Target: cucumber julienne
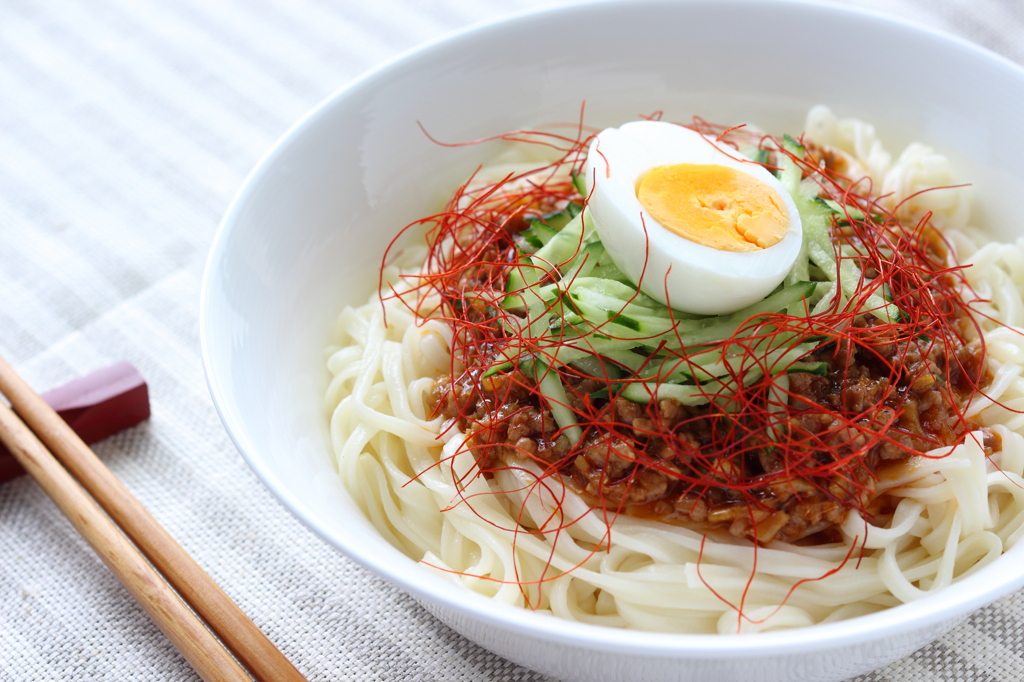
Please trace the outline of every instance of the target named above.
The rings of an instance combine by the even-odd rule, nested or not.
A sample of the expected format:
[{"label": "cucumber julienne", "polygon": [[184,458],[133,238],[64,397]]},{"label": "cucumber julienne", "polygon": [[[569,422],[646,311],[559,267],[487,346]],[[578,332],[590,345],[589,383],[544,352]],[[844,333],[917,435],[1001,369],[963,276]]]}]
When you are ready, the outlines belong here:
[{"label": "cucumber julienne", "polygon": [[[589,212],[573,201],[563,211],[530,221],[530,226],[520,234],[518,263],[510,269],[501,307],[513,314],[502,318],[512,340],[502,353],[510,360],[489,367],[484,376],[525,367],[530,371],[544,359],[553,367],[569,366],[605,379],[610,366],[635,377],[631,380],[619,377],[621,397],[640,403],[672,397],[686,405],[727,402],[738,386],[748,385],[766,374],[773,376],[804,372],[824,375],[826,363],[801,361],[821,343],[821,335],[808,328],[805,337],[787,332],[785,349],[771,348],[778,330],[771,324],[772,315],[810,316],[863,288],[862,273],[850,259],[838,265],[829,230],[832,215],[841,215],[838,208],[816,199],[816,188],[801,182],[801,170],[786,156],[782,156],[781,180],[794,198],[805,228],[801,258],[783,285],[765,299],[730,315],[703,317],[674,311],[645,295],[619,271],[597,237]],[[540,386],[558,426],[576,433],[576,419],[567,406],[564,385],[546,378]],[[864,311],[897,318],[899,309],[873,293],[866,298]],[[746,358],[760,353],[765,361],[737,370],[730,358]],[[810,267],[813,263],[824,276],[821,281],[811,281]],[[785,143],[794,154],[804,149],[789,137]],[[572,180],[582,196],[579,174]],[[597,366],[586,363],[595,358],[601,361]],[[865,216],[854,207],[854,215]]]}]

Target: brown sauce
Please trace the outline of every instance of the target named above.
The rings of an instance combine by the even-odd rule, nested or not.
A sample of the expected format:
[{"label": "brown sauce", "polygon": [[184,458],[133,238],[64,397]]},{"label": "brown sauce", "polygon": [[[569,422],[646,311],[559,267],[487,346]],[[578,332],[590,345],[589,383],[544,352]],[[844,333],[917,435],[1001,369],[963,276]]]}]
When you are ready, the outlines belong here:
[{"label": "brown sauce", "polygon": [[[434,392],[437,411],[468,433],[483,470],[530,460],[556,467],[562,479],[592,506],[702,531],[722,531],[764,544],[776,540],[814,544],[838,540],[837,528],[852,507],[880,515],[888,510],[874,495],[876,482],[888,469],[906,462],[913,454],[956,443],[969,427],[959,412],[979,385],[985,382],[982,346],[975,341],[956,351],[955,358],[946,358],[938,346],[927,356],[906,345],[867,349],[833,343],[807,358],[828,364],[826,375],[790,374],[790,410],[799,429],[834,434],[834,446],[821,449],[822,462],[857,444],[833,424],[835,414],[866,415],[882,436],[872,448],[856,453],[856,465],[847,470],[847,480],[779,477],[786,464],[786,453],[767,447],[744,459],[744,478],[752,483],[744,493],[726,486],[693,488],[692,479],[700,477],[691,456],[708,440],[708,425],[701,420],[702,408],[687,407],[672,399],[642,405],[618,397],[607,405],[615,423],[614,433],[590,435],[574,449],[558,430],[553,418],[522,385],[526,380],[518,371],[481,379],[471,371],[453,382],[440,380]],[[594,379],[579,379],[572,395],[594,393],[604,384]],[[984,444],[989,451],[998,449],[998,441],[989,433]],[[672,433],[671,440],[658,436],[659,429]]]}]

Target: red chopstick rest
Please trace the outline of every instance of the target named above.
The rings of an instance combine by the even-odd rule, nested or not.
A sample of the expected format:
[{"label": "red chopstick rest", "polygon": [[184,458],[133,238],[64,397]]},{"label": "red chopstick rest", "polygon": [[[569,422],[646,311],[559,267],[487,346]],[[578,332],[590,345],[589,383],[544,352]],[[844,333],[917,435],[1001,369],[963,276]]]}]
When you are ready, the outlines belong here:
[{"label": "red chopstick rest", "polygon": [[[40,395],[87,444],[97,442],[148,419],[151,415],[147,385],[138,370],[129,362],[121,361]],[[23,474],[23,470],[2,444],[0,444],[0,483]]]}]

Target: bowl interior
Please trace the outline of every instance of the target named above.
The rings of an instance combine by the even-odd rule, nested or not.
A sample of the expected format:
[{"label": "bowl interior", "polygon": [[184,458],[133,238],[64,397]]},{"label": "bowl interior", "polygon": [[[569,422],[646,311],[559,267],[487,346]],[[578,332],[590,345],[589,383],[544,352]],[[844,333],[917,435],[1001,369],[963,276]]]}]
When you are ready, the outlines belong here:
[{"label": "bowl interior", "polygon": [[[1013,188],[1024,185],[1024,137],[1016,115],[1024,109],[1024,73],[1019,67],[965,42],[866,13],[802,2],[723,1],[602,3],[547,11],[480,27],[416,51],[374,71],[332,97],[294,127],[254,170],[225,218],[213,246],[204,283],[201,320],[205,364],[212,395],[229,432],[256,473],[283,504],[321,536],[363,564],[421,597],[480,618],[573,641],[604,641],[604,646],[677,649],[695,644],[709,656],[734,639],[615,633],[492,605],[421,570],[381,539],[342,491],[334,473],[322,397],[326,385],[325,352],[334,318],[345,304],[364,302],[376,285],[381,254],[398,229],[422,215],[435,212],[457,183],[497,150],[492,143],[452,148],[430,142],[417,123],[439,141],[464,142],[524,127],[577,120],[585,101],[585,123],[602,128],[662,110],[666,120],[685,121],[696,115],[721,123],[751,122],[771,132],[800,131],[808,107],[825,102],[838,114],[873,121],[890,149],[897,151],[909,140],[922,140],[952,157],[962,179],[976,183],[976,220],[1004,239],[1018,236]],[[823,646],[836,632],[869,639],[917,618],[965,613],[1023,582],[1007,558],[944,595],[942,603],[926,599],[864,624],[842,623],[797,634],[778,633],[754,637],[741,656],[780,646]]]}]

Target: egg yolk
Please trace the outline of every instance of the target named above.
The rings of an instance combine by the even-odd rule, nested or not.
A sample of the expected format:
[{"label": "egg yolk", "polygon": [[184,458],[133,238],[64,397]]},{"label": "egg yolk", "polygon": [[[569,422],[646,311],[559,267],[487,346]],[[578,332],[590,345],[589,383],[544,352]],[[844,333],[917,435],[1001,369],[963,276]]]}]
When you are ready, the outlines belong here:
[{"label": "egg yolk", "polygon": [[752,176],[730,167],[710,164],[677,164],[654,168],[642,177],[637,189],[637,198],[645,210],[663,226],[678,235],[695,242],[719,250],[737,252],[755,251],[772,246],[782,240],[790,224],[781,198],[773,188]]}]

